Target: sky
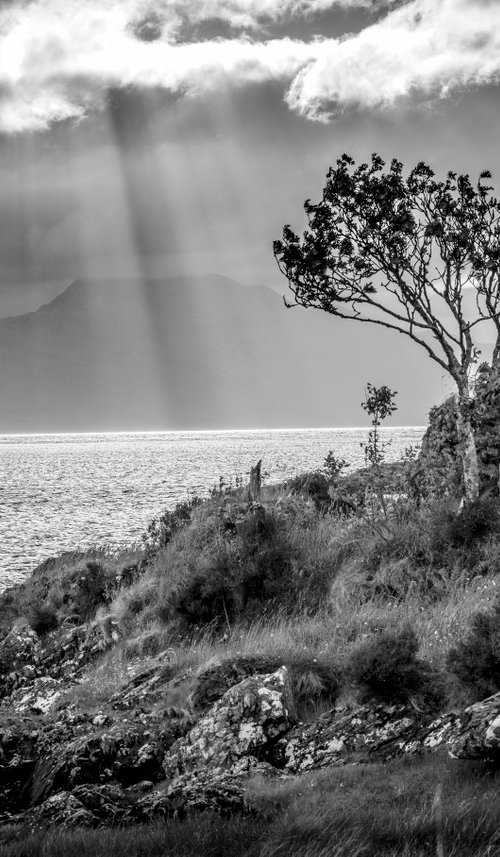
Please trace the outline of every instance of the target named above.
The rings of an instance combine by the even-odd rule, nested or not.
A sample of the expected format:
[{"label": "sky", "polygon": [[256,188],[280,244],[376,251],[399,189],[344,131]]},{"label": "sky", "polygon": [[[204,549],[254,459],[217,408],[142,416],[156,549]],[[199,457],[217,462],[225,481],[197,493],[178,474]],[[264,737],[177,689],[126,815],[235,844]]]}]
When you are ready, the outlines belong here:
[{"label": "sky", "polygon": [[0,317],[36,310],[78,278],[144,278],[213,273],[284,292],[286,284],[273,259],[272,244],[288,222],[299,232],[304,225],[303,200],[319,200],[327,170],[345,151],[362,162],[378,151],[387,161],[396,156],[409,169],[423,159],[441,176],[449,169],[476,175],[490,168],[494,185],[500,175],[499,154],[500,1],[494,0],[200,0],[0,0]]},{"label": "sky", "polygon": [[411,0],[404,2],[357,0],[29,0],[2,0],[0,12],[0,315],[32,309],[77,277],[212,272],[280,289],[284,287],[270,249],[285,223],[302,228],[304,199],[318,199],[328,167],[345,151],[364,161],[375,150],[388,159],[397,156],[409,167],[424,159],[439,173],[451,168],[476,174],[486,167],[497,173],[499,128],[500,4],[494,0]]}]

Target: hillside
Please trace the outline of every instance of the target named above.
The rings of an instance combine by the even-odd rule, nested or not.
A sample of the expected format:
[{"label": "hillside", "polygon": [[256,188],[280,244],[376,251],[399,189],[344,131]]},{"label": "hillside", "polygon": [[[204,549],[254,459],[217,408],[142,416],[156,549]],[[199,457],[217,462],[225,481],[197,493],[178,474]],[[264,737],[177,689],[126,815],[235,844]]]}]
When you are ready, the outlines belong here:
[{"label": "hillside", "polygon": [[195,279],[179,278],[156,281],[74,281],[63,293],[34,313],[0,320],[0,382],[2,393],[0,432],[282,427],[349,425],[359,423],[359,405],[367,379],[408,393],[399,395],[398,423],[423,424],[429,407],[444,395],[441,374],[413,343],[381,329],[342,322],[317,311],[285,310],[281,297],[266,287],[246,287],[218,275]]}]

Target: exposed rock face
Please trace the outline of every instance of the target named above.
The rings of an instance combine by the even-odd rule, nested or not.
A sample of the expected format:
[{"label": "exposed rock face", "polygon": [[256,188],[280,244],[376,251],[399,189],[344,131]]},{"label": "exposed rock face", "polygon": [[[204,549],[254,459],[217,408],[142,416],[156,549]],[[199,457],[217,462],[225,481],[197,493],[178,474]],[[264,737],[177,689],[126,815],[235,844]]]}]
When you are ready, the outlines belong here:
[{"label": "exposed rock face", "polygon": [[40,806],[32,809],[21,819],[15,819],[22,822],[29,831],[48,828],[54,826],[67,828],[88,827],[97,827],[97,818],[85,808],[80,800],[68,792],[60,792],[47,800]]},{"label": "exposed rock face", "polygon": [[453,739],[450,749],[451,755],[457,758],[482,759],[500,761],[500,692],[486,699],[469,707],[462,714],[460,727]]},{"label": "exposed rock face", "polygon": [[[448,747],[457,758],[500,759],[500,693],[467,709],[463,714],[449,713],[432,720],[431,716],[406,705],[335,707],[311,724],[295,724],[291,672],[272,658],[246,657],[214,663],[197,675],[189,671],[177,676],[166,651],[148,662],[148,668],[130,679],[100,710],[81,711],[75,703],[61,710],[61,696],[82,672],[84,665],[114,644],[114,625],[95,624],[60,630],[41,643],[20,623],[4,648],[16,669],[7,674],[9,692],[0,704],[0,824],[18,824],[28,831],[52,826],[91,827],[135,824],[205,810],[227,813],[261,811],[249,783],[249,777],[289,777],[333,765],[368,763]],[[180,684],[182,696],[191,689],[191,712],[171,706],[172,690],[177,694]]]},{"label": "exposed rock face", "polygon": [[41,650],[41,644],[39,638],[26,621],[18,620],[7,635],[0,641],[0,688],[9,682],[11,675],[27,665],[33,668],[38,661]]},{"label": "exposed rock face", "polygon": [[77,786],[89,783],[100,784],[115,782],[127,787],[145,780],[156,782],[164,779],[162,761],[166,751],[191,725],[179,719],[170,720],[163,718],[149,722],[140,716],[134,721],[123,723],[118,722],[106,729],[99,729],[100,722],[97,716],[92,724],[88,724],[84,734],[78,734],[71,740],[57,741],[58,736],[51,733],[40,735],[38,743],[39,759],[35,772],[32,794],[35,802],[41,802],[51,795],[62,790],[72,790]]},{"label": "exposed rock face", "polygon": [[261,756],[270,742],[274,741],[291,727],[294,721],[292,695],[287,669],[283,667],[274,673],[266,676],[251,676],[229,690],[224,695],[185,737],[174,744],[166,755],[163,764],[166,776],[171,777],[197,768],[227,766],[244,756]]},{"label": "exposed rock face", "polygon": [[364,762],[389,759],[399,755],[436,749],[444,744],[449,737],[455,725],[456,715],[451,714],[430,723],[416,714],[415,710],[402,705],[394,706],[379,705],[375,706],[359,706],[352,709],[336,708],[325,714],[312,724],[306,725],[299,724],[278,741],[273,750],[272,762],[291,773],[298,773],[348,762]]},{"label": "exposed rock face", "polygon": [[[455,397],[451,397],[442,404],[431,409],[429,416],[429,424],[423,439],[421,452],[418,461],[418,482],[425,493],[433,493],[438,489],[441,493],[446,486],[452,491],[457,491],[461,481],[461,466],[458,452],[457,415],[457,406]],[[473,402],[473,422],[480,475],[480,491],[498,494],[499,486],[500,442],[500,375],[485,364],[478,371],[475,384],[475,394]]]},{"label": "exposed rock face", "polygon": [[210,665],[196,676],[195,685],[190,697],[190,702],[195,710],[204,711],[208,709],[232,687],[238,684],[249,676],[257,674],[268,674],[277,670],[281,665],[280,660],[267,657],[249,656],[244,656],[234,659],[215,663]]},{"label": "exposed rock face", "polygon": [[[18,622],[0,644],[0,697],[2,704],[11,706],[11,701],[8,697],[16,690],[18,700],[29,692],[40,698],[39,688],[50,679],[63,679],[67,685],[79,676],[86,666],[115,645],[119,638],[118,626],[115,620],[110,619],[60,630],[47,636],[42,648],[41,641],[27,623]],[[56,685],[52,684],[50,694],[56,689]],[[46,704],[42,703],[42,710],[47,710]],[[26,702],[25,707],[30,705]]]}]

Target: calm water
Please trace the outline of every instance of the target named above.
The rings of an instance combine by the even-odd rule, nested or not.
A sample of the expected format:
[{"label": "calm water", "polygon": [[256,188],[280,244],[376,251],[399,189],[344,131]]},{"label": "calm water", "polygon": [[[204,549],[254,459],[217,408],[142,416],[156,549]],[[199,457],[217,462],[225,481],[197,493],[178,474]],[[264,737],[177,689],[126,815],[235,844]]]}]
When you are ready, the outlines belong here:
[{"label": "calm water", "polygon": [[[261,457],[268,481],[276,481],[321,466],[329,449],[355,466],[363,464],[363,452],[360,446],[367,439],[367,429],[300,430],[137,433],[118,434],[0,435],[0,589],[23,578],[40,561],[59,552],[101,544],[120,546],[136,541],[153,517],[193,493],[203,496],[222,477],[228,481],[248,474],[250,467]],[[423,427],[382,429],[385,440],[392,440],[386,458],[399,459],[406,446],[420,444]]]}]

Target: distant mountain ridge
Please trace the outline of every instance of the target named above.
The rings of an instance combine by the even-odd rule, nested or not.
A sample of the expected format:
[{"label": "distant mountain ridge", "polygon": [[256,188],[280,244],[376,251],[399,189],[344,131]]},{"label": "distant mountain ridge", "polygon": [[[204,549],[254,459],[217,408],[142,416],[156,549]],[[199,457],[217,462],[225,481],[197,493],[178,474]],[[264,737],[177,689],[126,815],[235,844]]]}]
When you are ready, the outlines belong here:
[{"label": "distant mountain ridge", "polygon": [[10,432],[339,426],[360,424],[363,416],[360,406],[366,381],[385,383],[399,391],[397,424],[422,424],[430,406],[443,396],[441,373],[416,346],[402,337],[372,326],[345,322],[318,311],[286,310],[280,296],[266,287],[249,287],[223,277],[212,275],[204,277],[178,277],[161,280],[78,280],[38,311],[0,320],[0,432]]}]

